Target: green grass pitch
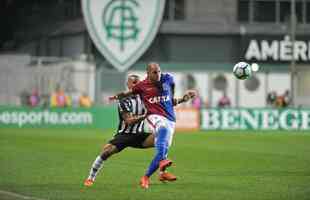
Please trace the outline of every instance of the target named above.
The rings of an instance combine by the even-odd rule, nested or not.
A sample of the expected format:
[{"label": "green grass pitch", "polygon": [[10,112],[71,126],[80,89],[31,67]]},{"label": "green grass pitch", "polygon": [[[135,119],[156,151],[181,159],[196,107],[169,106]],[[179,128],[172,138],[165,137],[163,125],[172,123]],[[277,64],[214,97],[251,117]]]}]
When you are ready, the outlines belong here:
[{"label": "green grass pitch", "polygon": [[147,190],[141,189],[138,184],[140,178],[144,173],[154,154],[154,149],[143,150],[128,149],[108,160],[103,171],[102,170],[92,188],[85,188],[82,184],[88,173],[91,164],[100,151],[102,145],[112,137],[112,131],[89,130],[83,129],[0,129],[0,200],[9,200],[31,199],[38,200],[94,200],[98,199],[115,200],[156,200],[160,199],[169,200],[193,200],[197,199],[208,200],[301,200],[310,199],[310,134],[306,132],[287,132],[283,131],[267,132],[210,131],[187,133],[176,133],[169,157],[176,163],[169,169],[180,178],[176,182],[163,184],[157,180],[157,174],[154,174],[151,180],[151,187]]}]

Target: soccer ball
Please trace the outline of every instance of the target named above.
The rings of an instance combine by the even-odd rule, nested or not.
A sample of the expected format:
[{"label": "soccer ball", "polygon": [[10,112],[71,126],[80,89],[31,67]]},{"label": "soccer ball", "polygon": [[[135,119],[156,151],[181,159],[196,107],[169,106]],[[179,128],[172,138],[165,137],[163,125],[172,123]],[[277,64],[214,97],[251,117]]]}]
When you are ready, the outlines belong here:
[{"label": "soccer ball", "polygon": [[236,64],[233,69],[233,74],[234,74],[236,78],[243,80],[244,80],[250,77],[252,73],[252,71],[251,67],[248,63],[244,62],[240,62]]}]

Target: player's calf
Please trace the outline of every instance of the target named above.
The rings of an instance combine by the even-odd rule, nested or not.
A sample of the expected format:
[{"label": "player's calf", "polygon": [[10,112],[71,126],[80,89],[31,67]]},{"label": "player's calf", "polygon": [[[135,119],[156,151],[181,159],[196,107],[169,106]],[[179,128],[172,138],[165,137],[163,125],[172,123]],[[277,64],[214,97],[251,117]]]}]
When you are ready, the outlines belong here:
[{"label": "player's calf", "polygon": [[101,155],[101,158],[104,160],[108,159],[109,157],[118,152],[118,150],[116,146],[111,144],[106,144],[103,148]]},{"label": "player's calf", "polygon": [[97,156],[92,165],[90,170],[88,178],[84,181],[84,185],[86,186],[90,186],[93,185],[94,181],[102,167],[103,167],[105,162],[109,157],[115,153],[119,152],[118,151],[116,147],[117,146],[115,146],[111,144],[108,144],[104,146],[102,153],[98,156]]}]

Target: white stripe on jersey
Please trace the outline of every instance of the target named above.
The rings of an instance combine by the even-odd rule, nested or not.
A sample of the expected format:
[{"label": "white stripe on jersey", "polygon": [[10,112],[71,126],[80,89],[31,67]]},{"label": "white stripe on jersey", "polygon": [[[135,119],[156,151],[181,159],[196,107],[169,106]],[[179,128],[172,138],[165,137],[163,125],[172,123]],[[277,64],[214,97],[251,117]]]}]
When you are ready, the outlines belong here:
[{"label": "white stripe on jersey", "polygon": [[[139,113],[144,114],[145,108],[143,103],[141,99],[142,98],[138,98],[137,100],[139,105],[143,105],[138,107],[139,109]],[[139,132],[142,132],[143,130],[144,120],[143,123],[140,123],[138,129]]]},{"label": "white stripe on jersey", "polygon": [[[134,115],[140,115],[144,114],[145,107],[139,95],[136,95],[136,96],[129,98],[125,100],[126,104],[124,105],[131,110],[133,111],[131,113]],[[140,133],[144,131],[144,122],[143,120],[139,122],[132,125],[126,125],[124,121],[125,120],[120,119],[121,121],[121,127],[118,131],[118,133],[134,133],[132,134]],[[130,107],[127,107],[128,106]]]},{"label": "white stripe on jersey", "polygon": [[[133,113],[136,115],[142,114],[143,113],[139,112],[139,107],[142,107],[140,106],[139,105],[139,99],[141,98],[136,98],[136,101],[133,102]],[[132,132],[135,133],[137,133],[137,128],[138,128],[137,126],[141,123],[136,123],[132,128]]]}]

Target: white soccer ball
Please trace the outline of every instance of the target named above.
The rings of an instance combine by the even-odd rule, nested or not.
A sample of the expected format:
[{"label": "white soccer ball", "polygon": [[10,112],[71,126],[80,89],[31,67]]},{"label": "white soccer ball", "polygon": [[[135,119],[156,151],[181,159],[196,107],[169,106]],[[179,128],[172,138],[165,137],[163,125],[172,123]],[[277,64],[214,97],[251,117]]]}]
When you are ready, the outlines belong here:
[{"label": "white soccer ball", "polygon": [[240,62],[236,64],[233,69],[233,74],[234,74],[236,78],[243,80],[247,79],[252,75],[252,71],[251,67],[248,63],[244,62]]}]

